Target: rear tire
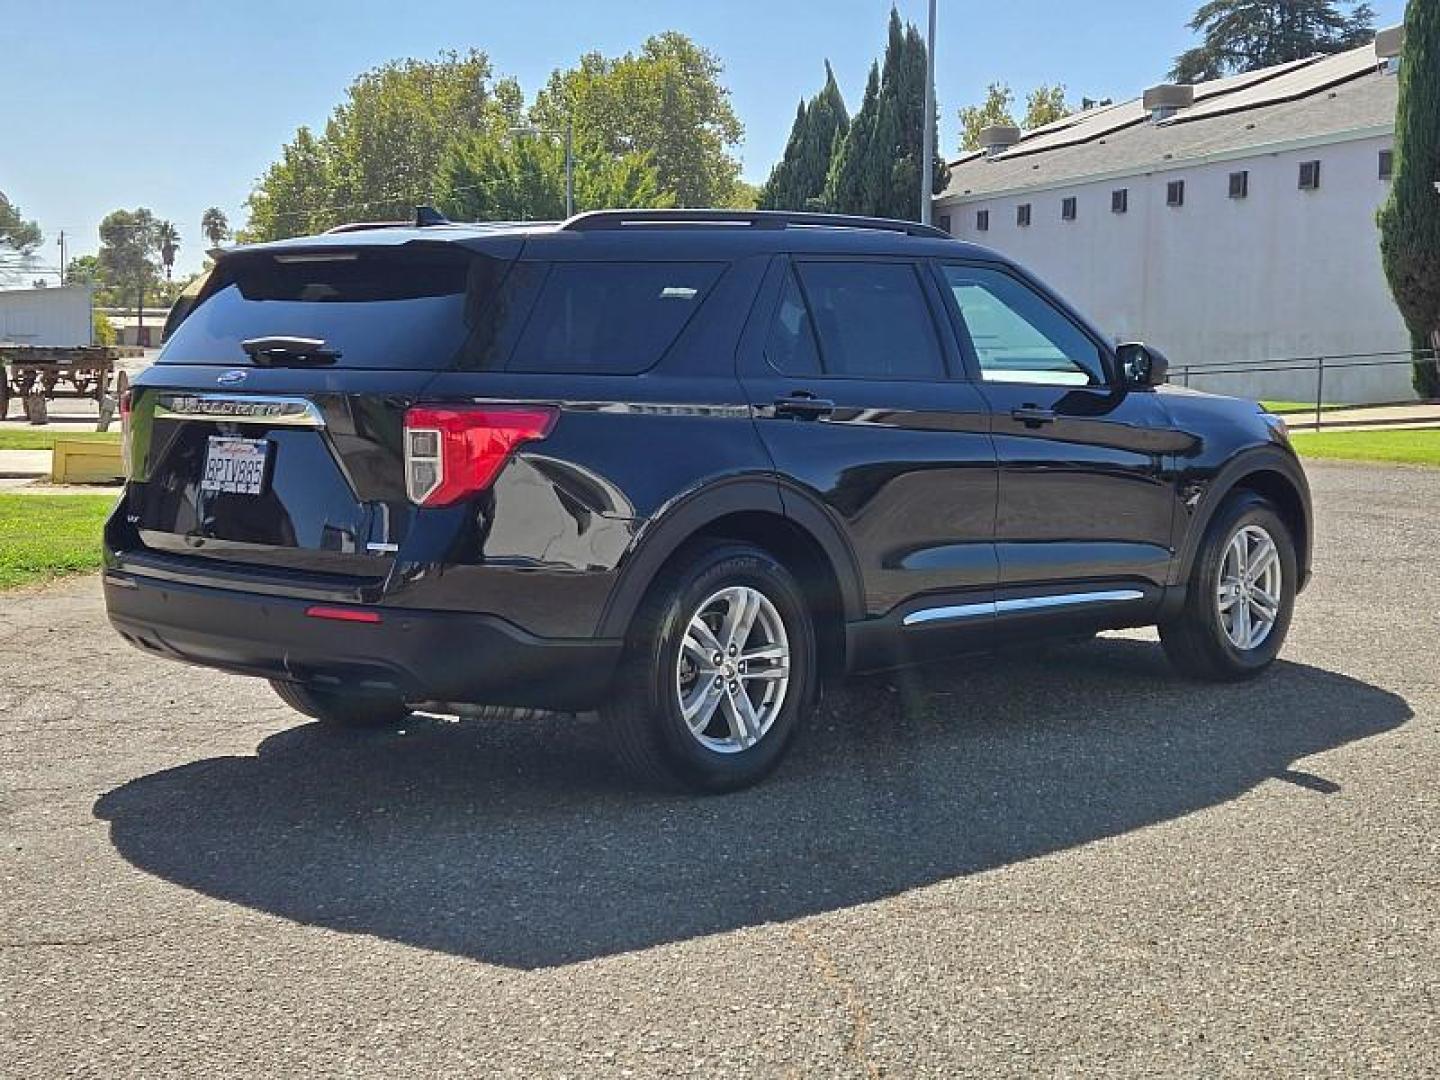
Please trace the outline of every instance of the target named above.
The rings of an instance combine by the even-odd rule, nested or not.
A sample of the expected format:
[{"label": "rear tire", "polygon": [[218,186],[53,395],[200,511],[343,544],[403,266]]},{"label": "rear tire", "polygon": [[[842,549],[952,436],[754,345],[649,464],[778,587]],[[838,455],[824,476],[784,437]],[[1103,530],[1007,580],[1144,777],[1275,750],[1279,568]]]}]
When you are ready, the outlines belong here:
[{"label": "rear tire", "polygon": [[776,767],[814,706],[818,689],[815,634],[803,593],[792,574],[768,552],[751,545],[727,541],[702,541],[687,548],[660,572],[636,615],[612,693],[600,711],[623,769],[645,786],[713,793],[737,790],[756,783]]},{"label": "rear tire", "polygon": [[412,712],[398,697],[321,690],[299,683],[271,680],[270,684],[278,696],[293,709],[328,726],[340,729],[365,729],[392,726],[403,722]]},{"label": "rear tire", "polygon": [[1295,544],[1286,524],[1271,502],[1252,492],[1242,492],[1230,498],[1215,515],[1197,553],[1180,615],[1159,625],[1161,641],[1168,658],[1185,676],[1210,681],[1239,681],[1257,676],[1274,661],[1284,642],[1292,616],[1297,578]]}]

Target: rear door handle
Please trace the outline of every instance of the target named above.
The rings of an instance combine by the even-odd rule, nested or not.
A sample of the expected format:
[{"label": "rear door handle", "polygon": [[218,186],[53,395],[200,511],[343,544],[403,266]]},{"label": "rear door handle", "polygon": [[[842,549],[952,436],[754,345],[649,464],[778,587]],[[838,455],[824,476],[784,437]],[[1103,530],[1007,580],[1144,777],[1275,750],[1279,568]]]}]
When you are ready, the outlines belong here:
[{"label": "rear door handle", "polygon": [[798,392],[793,394],[779,397],[774,400],[775,416],[806,420],[815,420],[832,414],[836,408],[833,400],[818,398],[806,392]]},{"label": "rear door handle", "polygon": [[1055,422],[1056,414],[1054,410],[1027,404],[1012,410],[1011,415],[1014,420],[1024,423],[1028,427],[1038,427],[1042,425]]}]

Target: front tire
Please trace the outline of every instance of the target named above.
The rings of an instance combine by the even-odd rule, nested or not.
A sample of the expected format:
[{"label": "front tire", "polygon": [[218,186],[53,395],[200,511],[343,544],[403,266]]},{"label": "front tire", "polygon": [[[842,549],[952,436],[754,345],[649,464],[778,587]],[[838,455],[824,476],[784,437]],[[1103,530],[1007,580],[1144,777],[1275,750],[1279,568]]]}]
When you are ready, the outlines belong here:
[{"label": "front tire", "polygon": [[396,725],[404,721],[412,712],[398,697],[320,690],[304,684],[274,680],[269,682],[278,697],[293,709],[327,726],[339,729],[369,729]]},{"label": "front tire", "polygon": [[1169,659],[1187,676],[1212,681],[1237,681],[1254,677],[1274,662],[1284,642],[1292,616],[1297,577],[1295,544],[1288,527],[1272,503],[1253,492],[1242,492],[1228,500],[1216,514],[1196,555],[1183,608],[1176,618],[1160,623],[1161,642]]},{"label": "front tire", "polygon": [[609,727],[620,765],[646,786],[706,792],[732,791],[754,784],[776,767],[815,704],[818,685],[814,628],[802,591],[792,574],[764,549],[729,541],[709,541],[691,546],[658,575],[635,619],[613,693],[599,712]]}]

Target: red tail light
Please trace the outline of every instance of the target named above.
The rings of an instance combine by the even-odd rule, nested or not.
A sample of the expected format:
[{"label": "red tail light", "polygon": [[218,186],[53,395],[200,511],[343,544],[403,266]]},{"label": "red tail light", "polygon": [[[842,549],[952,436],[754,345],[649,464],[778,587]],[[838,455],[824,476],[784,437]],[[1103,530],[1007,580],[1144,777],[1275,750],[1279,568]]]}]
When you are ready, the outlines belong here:
[{"label": "red tail light", "polygon": [[119,408],[121,423],[122,461],[126,476],[130,475],[132,471],[132,450],[131,445],[132,433],[131,428],[132,400],[133,390],[128,387],[120,393]]},{"label": "red tail light", "polygon": [[408,410],[405,419],[405,463],[407,494],[414,503],[429,507],[450,505],[489,486],[520,444],[546,437],[554,423],[555,409],[546,407],[420,406]]}]

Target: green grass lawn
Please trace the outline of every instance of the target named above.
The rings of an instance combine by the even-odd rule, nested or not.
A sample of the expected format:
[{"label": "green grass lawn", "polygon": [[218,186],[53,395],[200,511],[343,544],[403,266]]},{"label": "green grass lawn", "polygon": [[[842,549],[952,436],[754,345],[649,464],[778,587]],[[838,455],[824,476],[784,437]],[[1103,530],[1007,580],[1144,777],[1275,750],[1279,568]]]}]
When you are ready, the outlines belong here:
[{"label": "green grass lawn", "polygon": [[118,441],[120,437],[118,429],[103,433],[87,429],[72,429],[65,426],[48,425],[34,427],[0,428],[0,450],[51,450],[57,438],[103,441]]},{"label": "green grass lawn", "polygon": [[101,532],[104,521],[117,502],[115,494],[59,494],[53,495],[0,493],[0,590],[64,575],[98,569],[101,559]]},{"label": "green grass lawn", "polygon": [[1343,432],[1292,433],[1291,439],[1298,453],[1306,457],[1440,466],[1440,429]]},{"label": "green grass lawn", "polygon": [[[1260,404],[1268,411],[1277,415],[1311,412],[1315,412],[1315,403],[1283,400],[1261,400]],[[1333,404],[1322,403],[1320,410],[1324,411],[1341,407]]]}]

